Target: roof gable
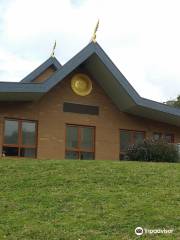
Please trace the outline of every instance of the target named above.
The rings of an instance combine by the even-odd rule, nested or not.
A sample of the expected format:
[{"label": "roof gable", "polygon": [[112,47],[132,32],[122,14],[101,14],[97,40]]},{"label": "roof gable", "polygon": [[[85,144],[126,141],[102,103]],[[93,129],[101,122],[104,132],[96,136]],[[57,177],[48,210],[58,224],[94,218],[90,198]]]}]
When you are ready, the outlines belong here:
[{"label": "roof gable", "polygon": [[[103,50],[98,43],[91,42],[75,56],[65,64],[61,68],[60,66],[54,74],[44,82],[38,84],[31,82],[43,68],[47,63],[54,61],[52,58],[49,59],[39,67],[41,70],[37,69],[29,75],[19,83],[0,83],[0,100],[6,101],[10,99],[13,100],[14,95],[14,100],[23,101],[30,101],[39,99],[44,94],[49,91],[79,66],[82,65],[93,77],[99,84],[104,90],[118,108],[122,111],[132,114],[175,125],[180,126],[180,109],[173,108],[164,104],[143,98],[138,94],[119,70],[113,63]],[[6,96],[11,96],[10,98]]]},{"label": "roof gable", "polygon": [[38,67],[24,78],[21,81],[21,83],[30,83],[32,82],[47,70],[47,69],[52,67],[56,71],[60,69],[61,67],[61,65],[58,60],[54,57],[50,57],[49,59],[44,62]]}]

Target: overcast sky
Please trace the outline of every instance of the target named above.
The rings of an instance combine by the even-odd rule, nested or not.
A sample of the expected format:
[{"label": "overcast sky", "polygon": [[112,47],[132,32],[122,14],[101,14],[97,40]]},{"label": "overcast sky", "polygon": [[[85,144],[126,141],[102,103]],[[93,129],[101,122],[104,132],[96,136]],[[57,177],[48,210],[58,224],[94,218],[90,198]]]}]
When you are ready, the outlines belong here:
[{"label": "overcast sky", "polygon": [[162,102],[176,97],[180,92],[180,0],[89,0],[0,0],[0,81],[19,81],[49,57],[55,40],[57,41],[56,56],[59,61],[63,64],[71,58],[89,43],[93,30],[98,18],[100,19],[100,23],[97,35],[97,40],[100,45],[141,96],[147,98]]}]

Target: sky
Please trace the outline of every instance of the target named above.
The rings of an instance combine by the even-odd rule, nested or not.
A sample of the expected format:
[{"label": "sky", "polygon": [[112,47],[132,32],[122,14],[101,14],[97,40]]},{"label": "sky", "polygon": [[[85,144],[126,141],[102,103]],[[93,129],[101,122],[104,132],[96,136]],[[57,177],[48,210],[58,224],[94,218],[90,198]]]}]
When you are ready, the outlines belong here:
[{"label": "sky", "polygon": [[180,13],[179,15],[180,4],[180,0],[82,0],[0,0],[0,81],[19,81],[50,57],[55,39],[57,42],[55,56],[62,64],[66,63],[70,59],[89,43],[98,18],[100,21],[99,28],[97,34],[97,41],[104,50],[130,83],[142,97],[162,102],[176,98],[180,93]]}]

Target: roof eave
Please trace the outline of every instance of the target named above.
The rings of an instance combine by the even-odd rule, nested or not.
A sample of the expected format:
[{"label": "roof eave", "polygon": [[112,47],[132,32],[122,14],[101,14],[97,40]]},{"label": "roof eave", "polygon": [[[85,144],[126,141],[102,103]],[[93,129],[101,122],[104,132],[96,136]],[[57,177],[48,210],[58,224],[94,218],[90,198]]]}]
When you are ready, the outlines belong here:
[{"label": "roof eave", "polygon": [[[26,83],[22,82],[18,83],[0,83],[0,93],[4,92],[13,93],[25,94],[31,93],[33,97],[33,93],[41,96],[45,93],[49,91],[60,82],[74,70],[83,63],[85,62],[87,67],[94,76],[101,86],[113,101],[119,110],[133,114],[152,119],[180,126],[178,122],[180,119],[180,110],[175,108],[140,97],[139,95],[119,70],[110,59],[99,45],[100,44],[92,42],[89,44],[75,56],[43,83]],[[95,72],[93,62],[95,60],[101,64],[102,71],[103,72],[99,73],[98,67]],[[105,82],[102,81],[103,77],[98,77],[98,74],[101,74],[105,76],[105,73],[109,74],[110,79]],[[53,61],[52,59],[48,61]],[[172,118],[174,119],[172,122]]]}]

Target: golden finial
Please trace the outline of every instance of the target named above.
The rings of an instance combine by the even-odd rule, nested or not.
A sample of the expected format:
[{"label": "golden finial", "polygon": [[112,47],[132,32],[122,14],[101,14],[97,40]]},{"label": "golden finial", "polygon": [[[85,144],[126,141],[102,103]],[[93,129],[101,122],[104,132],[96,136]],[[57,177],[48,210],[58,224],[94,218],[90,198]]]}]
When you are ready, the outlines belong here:
[{"label": "golden finial", "polygon": [[52,50],[51,57],[55,57],[55,51],[56,45],[56,41],[55,39],[54,45]]},{"label": "golden finial", "polygon": [[99,25],[99,18],[95,27],[91,41],[96,42],[96,35]]}]

